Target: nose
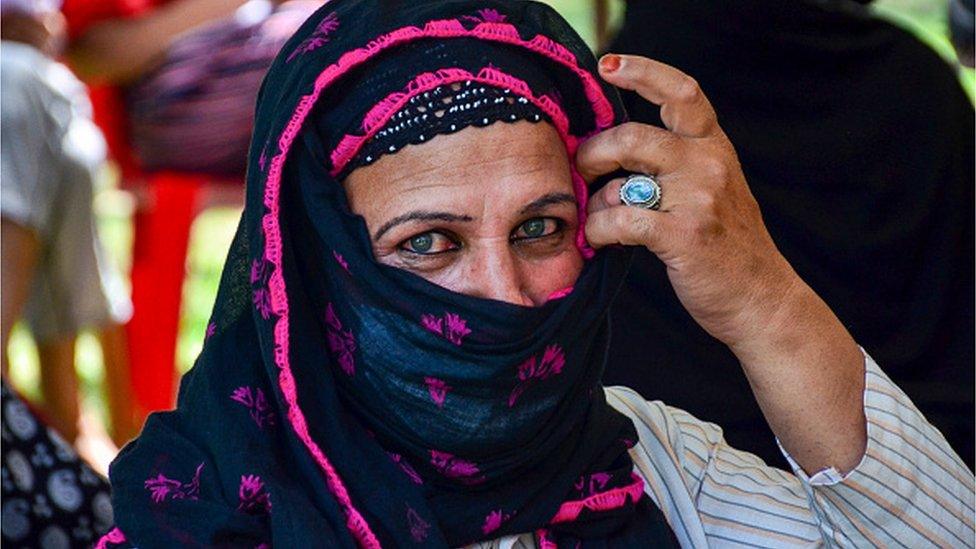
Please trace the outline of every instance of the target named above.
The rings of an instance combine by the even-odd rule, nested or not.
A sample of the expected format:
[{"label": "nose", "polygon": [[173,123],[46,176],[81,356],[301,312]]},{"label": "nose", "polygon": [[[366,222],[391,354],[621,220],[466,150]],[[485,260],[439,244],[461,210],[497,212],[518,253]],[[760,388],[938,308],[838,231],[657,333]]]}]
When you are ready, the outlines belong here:
[{"label": "nose", "polygon": [[533,306],[534,303],[526,291],[522,280],[517,258],[506,242],[503,246],[482,248],[474,255],[465,275],[466,293],[477,297],[493,299],[523,306]]}]

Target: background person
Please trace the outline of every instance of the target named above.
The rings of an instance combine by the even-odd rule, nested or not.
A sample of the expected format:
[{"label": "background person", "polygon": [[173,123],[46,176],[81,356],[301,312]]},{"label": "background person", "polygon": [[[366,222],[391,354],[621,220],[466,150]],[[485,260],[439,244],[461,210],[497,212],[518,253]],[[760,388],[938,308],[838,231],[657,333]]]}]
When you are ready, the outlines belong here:
[{"label": "background person", "polygon": [[125,337],[121,325],[129,316],[131,308],[118,274],[105,259],[94,223],[92,197],[96,174],[105,161],[105,143],[91,119],[91,109],[83,86],[66,67],[51,57],[63,43],[63,22],[54,3],[13,3],[3,2],[2,45],[0,56],[2,87],[2,155],[0,159],[2,194],[2,319],[3,371],[7,375],[7,345],[13,323],[23,315],[37,344],[40,359],[43,408],[53,426],[73,443],[79,434],[79,396],[74,351],[77,334],[84,329],[95,329],[101,342],[113,440],[119,445],[134,437],[138,431],[131,405]]},{"label": "background person", "polygon": [[322,0],[295,0],[279,2],[268,0],[66,0],[64,10],[68,20],[71,41],[68,53],[73,66],[88,83],[114,86],[116,90],[99,92],[109,104],[99,106],[115,112],[103,122],[114,139],[126,142],[113,150],[131,148],[140,169],[146,171],[168,170],[210,175],[238,180],[243,176],[247,147],[252,127],[253,107],[262,77],[281,46]]}]

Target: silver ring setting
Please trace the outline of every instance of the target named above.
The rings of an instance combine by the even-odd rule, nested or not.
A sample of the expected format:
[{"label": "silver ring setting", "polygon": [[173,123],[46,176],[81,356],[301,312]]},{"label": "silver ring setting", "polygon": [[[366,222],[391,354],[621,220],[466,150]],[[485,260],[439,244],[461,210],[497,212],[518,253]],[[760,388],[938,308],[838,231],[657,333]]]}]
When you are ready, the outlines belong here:
[{"label": "silver ring setting", "polygon": [[653,176],[644,174],[634,174],[629,176],[619,190],[619,195],[622,203],[628,205],[653,210],[659,210],[661,199],[661,187],[657,181]]}]

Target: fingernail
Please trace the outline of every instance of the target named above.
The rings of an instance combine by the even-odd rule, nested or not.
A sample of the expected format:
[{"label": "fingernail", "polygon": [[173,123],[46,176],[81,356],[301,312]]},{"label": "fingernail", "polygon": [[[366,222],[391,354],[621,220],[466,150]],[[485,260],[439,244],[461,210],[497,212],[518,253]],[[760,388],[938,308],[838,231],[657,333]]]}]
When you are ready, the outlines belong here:
[{"label": "fingernail", "polygon": [[600,66],[604,71],[609,72],[614,72],[620,68],[621,62],[621,56],[614,54],[607,54],[602,57],[599,62]]}]

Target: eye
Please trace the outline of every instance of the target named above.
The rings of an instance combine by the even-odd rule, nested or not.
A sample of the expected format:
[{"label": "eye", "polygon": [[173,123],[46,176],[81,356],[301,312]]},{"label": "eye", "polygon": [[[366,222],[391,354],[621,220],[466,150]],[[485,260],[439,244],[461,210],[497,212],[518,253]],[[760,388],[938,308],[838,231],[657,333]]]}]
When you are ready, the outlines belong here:
[{"label": "eye", "polygon": [[459,247],[452,239],[441,233],[432,231],[413,236],[402,242],[399,246],[403,251],[419,255],[432,255],[450,251]]},{"label": "eye", "polygon": [[533,239],[549,236],[557,232],[561,229],[562,221],[552,218],[533,218],[522,223],[516,230],[512,237],[513,241]]}]

